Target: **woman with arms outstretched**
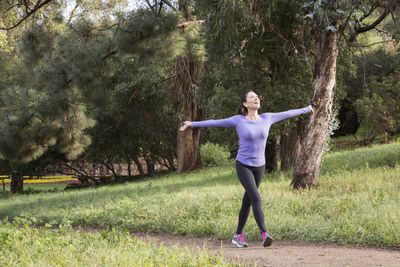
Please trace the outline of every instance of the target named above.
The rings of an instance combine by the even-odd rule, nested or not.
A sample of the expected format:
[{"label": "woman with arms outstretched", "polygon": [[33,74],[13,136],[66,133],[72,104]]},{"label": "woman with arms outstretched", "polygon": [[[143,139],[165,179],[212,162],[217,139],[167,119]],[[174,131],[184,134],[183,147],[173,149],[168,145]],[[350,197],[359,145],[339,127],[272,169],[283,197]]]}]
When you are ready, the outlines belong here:
[{"label": "woman with arms outstretched", "polygon": [[238,110],[238,115],[223,119],[217,120],[193,121],[184,121],[179,131],[183,131],[190,127],[214,127],[235,128],[239,137],[239,148],[236,159],[236,171],[239,179],[245,190],[239,215],[237,228],[232,240],[232,243],[238,247],[247,247],[243,232],[244,227],[250,212],[250,207],[252,207],[253,213],[261,234],[262,243],[265,248],[272,244],[273,239],[267,232],[264,220],[264,215],[261,206],[261,199],[258,189],[262,178],[265,172],[265,148],[270,126],[275,123],[295,116],[307,113],[314,111],[311,105],[305,108],[295,109],[277,113],[267,113],[257,114],[260,107],[260,100],[258,96],[255,92],[248,90],[242,95],[241,104]]}]

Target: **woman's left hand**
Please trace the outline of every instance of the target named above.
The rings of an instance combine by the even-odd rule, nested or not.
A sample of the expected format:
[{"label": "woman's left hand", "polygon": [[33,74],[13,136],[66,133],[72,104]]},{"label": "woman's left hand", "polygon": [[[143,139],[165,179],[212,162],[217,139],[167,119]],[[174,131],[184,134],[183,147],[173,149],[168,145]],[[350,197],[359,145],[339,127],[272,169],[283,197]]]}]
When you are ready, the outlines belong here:
[{"label": "woman's left hand", "polygon": [[311,108],[311,114],[314,114],[315,110],[314,112],[314,107],[311,105],[308,106]]},{"label": "woman's left hand", "polygon": [[179,130],[181,131],[185,131],[187,128],[191,127],[191,122],[189,121],[184,121],[182,126],[181,126]]}]

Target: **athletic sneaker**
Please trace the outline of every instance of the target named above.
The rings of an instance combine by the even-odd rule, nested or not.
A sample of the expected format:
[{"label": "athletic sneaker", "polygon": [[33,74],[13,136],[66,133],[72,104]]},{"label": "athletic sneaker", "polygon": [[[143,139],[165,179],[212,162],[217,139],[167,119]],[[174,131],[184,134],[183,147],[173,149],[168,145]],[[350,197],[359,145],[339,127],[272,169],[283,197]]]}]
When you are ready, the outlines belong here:
[{"label": "athletic sneaker", "polygon": [[245,240],[245,238],[243,234],[235,234],[232,239],[232,244],[233,244],[240,248],[247,247],[248,247],[248,245]]},{"label": "athletic sneaker", "polygon": [[271,246],[272,242],[273,244],[273,239],[270,235],[269,236],[267,232],[261,232],[261,236],[264,248],[265,247]]}]

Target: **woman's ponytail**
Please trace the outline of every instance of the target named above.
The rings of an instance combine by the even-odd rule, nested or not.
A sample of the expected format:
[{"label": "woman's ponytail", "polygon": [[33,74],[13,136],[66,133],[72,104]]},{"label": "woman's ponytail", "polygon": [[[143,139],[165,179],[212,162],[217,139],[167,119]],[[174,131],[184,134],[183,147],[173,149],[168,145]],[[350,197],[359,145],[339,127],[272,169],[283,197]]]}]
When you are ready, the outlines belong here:
[{"label": "woman's ponytail", "polygon": [[237,113],[238,115],[242,115],[246,116],[248,114],[248,110],[247,107],[244,106],[243,103],[247,102],[247,94],[250,92],[255,92],[251,90],[247,90],[242,94],[241,98],[241,102],[239,107],[238,108]]},{"label": "woman's ponytail", "polygon": [[238,115],[242,115],[246,116],[248,114],[248,110],[247,107],[246,107],[242,104],[238,107],[237,112]]}]

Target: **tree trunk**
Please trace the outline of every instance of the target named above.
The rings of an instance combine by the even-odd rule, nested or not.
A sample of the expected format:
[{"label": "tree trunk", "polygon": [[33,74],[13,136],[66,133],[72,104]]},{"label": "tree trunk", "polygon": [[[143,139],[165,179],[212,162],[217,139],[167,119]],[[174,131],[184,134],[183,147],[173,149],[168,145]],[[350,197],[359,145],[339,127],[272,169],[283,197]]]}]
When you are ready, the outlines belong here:
[{"label": "tree trunk", "polygon": [[298,127],[294,127],[296,128],[291,129],[288,134],[282,135],[281,134],[280,141],[280,150],[281,166],[281,170],[283,171],[287,171],[291,169],[295,166],[296,160],[298,156],[300,149],[300,136]]},{"label": "tree trunk", "polygon": [[145,157],[145,159],[147,167],[147,172],[149,176],[154,176],[155,170],[155,165],[152,159],[148,157]]},{"label": "tree trunk", "polygon": [[144,176],[145,173],[144,172],[143,166],[142,165],[138,158],[135,156],[133,156],[132,159],[136,165],[138,169],[140,176]]},{"label": "tree trunk", "polygon": [[23,191],[23,177],[19,171],[13,171],[11,175],[11,179],[10,188],[11,193],[22,193]]},{"label": "tree trunk", "polygon": [[269,136],[266,144],[265,153],[265,163],[266,161],[265,167],[265,171],[269,173],[276,171],[277,167],[277,162],[276,158],[277,152],[277,141],[275,136],[274,135],[270,135],[272,136]]},{"label": "tree trunk", "polygon": [[195,169],[200,166],[200,152],[199,145],[200,129],[191,129],[191,128],[183,132],[179,132],[178,137],[178,151],[177,155],[178,167],[176,171],[181,172]]},{"label": "tree trunk", "polygon": [[131,160],[128,156],[127,161],[127,165],[128,177],[129,179],[132,178],[132,171],[131,164]]},{"label": "tree trunk", "polygon": [[168,169],[173,171],[177,170],[176,169],[174,161],[174,155],[171,153],[167,158],[168,163],[169,165]]},{"label": "tree trunk", "polygon": [[338,52],[336,36],[335,32],[330,31],[323,29],[316,35],[317,51],[317,56],[314,71],[314,94],[313,103],[314,111],[306,125],[305,133],[302,139],[300,151],[296,164],[292,185],[295,189],[311,187],[317,185],[317,178],[319,174],[325,144],[325,140],[328,133],[329,124],[332,113],[332,106],[334,95],[334,91],[336,79],[336,63]]},{"label": "tree trunk", "polygon": [[[176,105],[177,112],[182,113],[182,121],[187,120],[194,121],[202,119],[202,113],[198,106],[195,96],[196,94],[195,90],[197,89],[196,83],[198,74],[200,69],[200,62],[189,57],[181,57],[176,60],[175,67],[174,92],[174,98]],[[182,172],[192,170],[200,166],[200,156],[199,145],[200,129],[190,128],[183,132],[178,131],[177,150],[177,171]]]}]

